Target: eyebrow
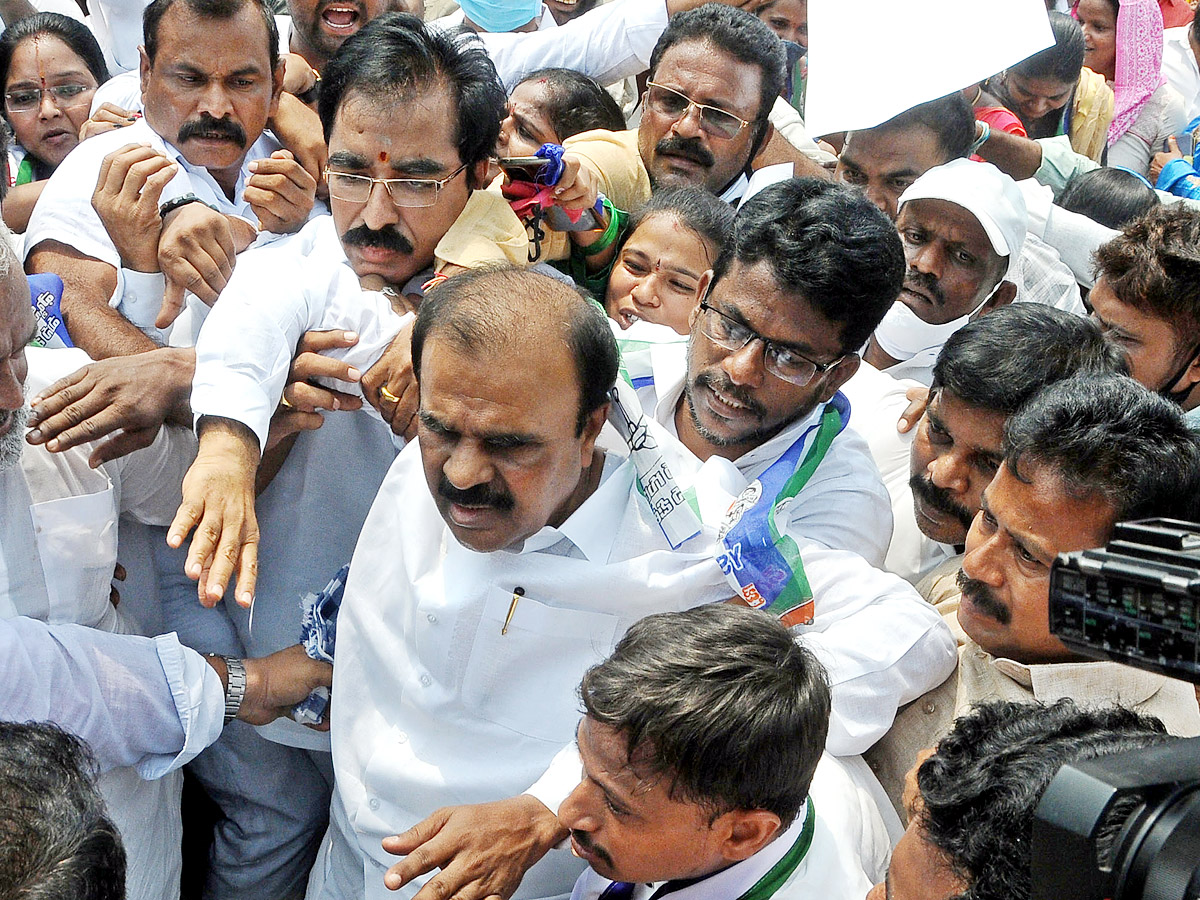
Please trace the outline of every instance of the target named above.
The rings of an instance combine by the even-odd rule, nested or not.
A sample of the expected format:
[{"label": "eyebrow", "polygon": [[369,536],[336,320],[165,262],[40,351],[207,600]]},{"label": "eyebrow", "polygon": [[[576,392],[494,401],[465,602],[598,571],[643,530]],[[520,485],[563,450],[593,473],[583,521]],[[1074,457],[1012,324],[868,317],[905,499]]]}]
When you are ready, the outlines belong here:
[{"label": "eyebrow", "polygon": [[[1043,545],[1028,535],[1022,535],[1015,532],[1007,525],[1003,525],[996,519],[997,528],[1003,528],[1015,546],[1032,557],[1042,562],[1053,560],[1054,554],[1047,553]],[[987,489],[981,494],[981,510],[994,517],[987,500]]]},{"label": "eyebrow", "polygon": [[[513,448],[522,446],[539,445],[544,442],[539,436],[527,433],[517,432],[485,432],[478,435],[479,439],[489,444],[502,448]],[[418,413],[419,421],[427,428],[438,433],[449,434],[458,434],[457,430],[445,424],[433,413],[422,408]]]},{"label": "eyebrow", "polygon": [[806,344],[775,339],[760,333],[750,325],[738,307],[733,303],[720,302],[720,311],[725,313],[748,329],[752,330],[761,338],[775,345],[786,349],[790,349],[807,356],[820,356],[824,353]]},{"label": "eyebrow", "polygon": [[[72,69],[55,73],[47,76],[45,80],[51,82],[60,79],[70,78],[74,79],[85,78],[92,74],[88,71],[80,69]],[[40,84],[40,80],[30,79],[23,79],[13,82],[9,87],[10,91],[12,88],[26,85],[37,86]]]},{"label": "eyebrow", "polygon": [[[664,272],[674,272],[695,279],[699,279],[699,273],[695,273],[689,269],[676,265],[664,265],[661,267]],[[633,256],[648,263],[650,258],[649,254],[635,248],[631,248],[626,251],[626,256]]]}]

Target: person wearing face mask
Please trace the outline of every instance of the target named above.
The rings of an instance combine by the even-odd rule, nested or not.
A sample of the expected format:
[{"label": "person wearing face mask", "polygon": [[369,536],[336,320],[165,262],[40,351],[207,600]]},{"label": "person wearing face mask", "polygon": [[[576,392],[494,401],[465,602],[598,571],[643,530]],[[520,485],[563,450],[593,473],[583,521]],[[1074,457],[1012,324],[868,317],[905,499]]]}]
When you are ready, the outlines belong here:
[{"label": "person wearing face mask", "polygon": [[904,287],[867,344],[864,359],[897,378],[910,378],[929,385],[936,356],[948,337],[976,317],[1012,302],[1017,292],[1014,276],[1027,228],[1027,213],[1022,193],[1014,181],[993,166],[959,159],[929,170],[901,195],[896,226],[904,245],[907,266]]}]

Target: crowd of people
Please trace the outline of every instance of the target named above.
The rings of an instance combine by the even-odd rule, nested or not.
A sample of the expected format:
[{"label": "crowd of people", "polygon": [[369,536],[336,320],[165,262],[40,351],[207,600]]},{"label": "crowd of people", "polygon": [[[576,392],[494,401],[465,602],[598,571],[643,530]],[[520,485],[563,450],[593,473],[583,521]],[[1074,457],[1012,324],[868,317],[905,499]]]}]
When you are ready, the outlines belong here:
[{"label": "crowd of people", "polygon": [[[0,212],[0,670],[0,896],[158,900],[445,898],[950,900],[1028,900],[1032,811],[1061,764],[1200,734],[1200,690],[1163,675],[1079,656],[1049,629],[1050,570],[1059,554],[1105,546],[1119,522],[1154,516],[1200,522],[1200,178],[1191,155],[1200,126],[1200,23],[1185,0],[1048,1],[1044,50],[856,131],[809,135],[803,119],[810,72],[807,0],[462,0],[460,9],[435,0],[79,0],[0,0],[7,173]],[[202,871],[183,870],[183,846],[203,847]]]}]

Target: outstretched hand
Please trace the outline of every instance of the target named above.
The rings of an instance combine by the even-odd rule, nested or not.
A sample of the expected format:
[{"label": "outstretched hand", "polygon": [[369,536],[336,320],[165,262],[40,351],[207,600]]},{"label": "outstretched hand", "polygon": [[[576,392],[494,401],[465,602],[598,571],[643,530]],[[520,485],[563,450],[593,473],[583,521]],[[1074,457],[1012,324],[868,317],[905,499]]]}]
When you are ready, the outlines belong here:
[{"label": "outstretched hand", "polygon": [[406,858],[389,868],[384,877],[385,887],[397,890],[421,875],[440,869],[415,895],[414,900],[440,900],[451,897],[461,900],[507,900],[516,890],[526,871],[567,834],[555,814],[533,796],[523,795],[495,802],[442,808],[404,833],[383,839],[383,850]]}]

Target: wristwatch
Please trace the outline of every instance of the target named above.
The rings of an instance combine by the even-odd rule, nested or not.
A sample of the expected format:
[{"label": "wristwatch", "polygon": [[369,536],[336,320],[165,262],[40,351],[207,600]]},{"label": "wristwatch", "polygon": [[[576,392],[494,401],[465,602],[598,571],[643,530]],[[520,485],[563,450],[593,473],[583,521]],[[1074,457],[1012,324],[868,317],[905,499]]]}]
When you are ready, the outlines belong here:
[{"label": "wristwatch", "polygon": [[227,683],[225,693],[225,711],[223,725],[227,725],[237,717],[245,695],[247,680],[245,665],[242,659],[220,656],[226,665],[227,673]]},{"label": "wristwatch", "polygon": [[167,214],[181,207],[195,202],[204,203],[196,194],[190,192],[160,204],[159,211],[160,218],[165,218]]}]

